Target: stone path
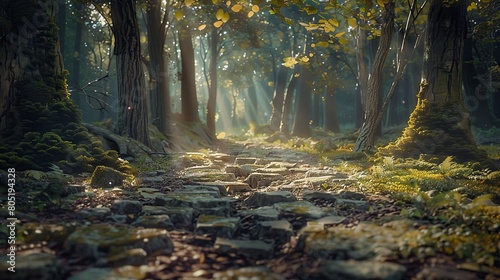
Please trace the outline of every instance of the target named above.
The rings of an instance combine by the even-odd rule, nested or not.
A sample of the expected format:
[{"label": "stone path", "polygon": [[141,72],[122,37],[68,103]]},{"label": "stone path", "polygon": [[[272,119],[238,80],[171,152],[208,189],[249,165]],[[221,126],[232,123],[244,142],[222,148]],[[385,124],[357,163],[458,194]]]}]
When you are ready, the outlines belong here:
[{"label": "stone path", "polygon": [[[349,186],[356,184],[355,175],[321,166],[318,160],[308,154],[276,148],[244,147],[235,145],[216,152],[186,153],[176,157],[173,172],[159,170],[140,175],[139,187],[134,191],[117,188],[101,191],[74,193],[63,199],[63,211],[56,214],[23,219],[21,229],[25,245],[17,258],[15,274],[6,274],[6,262],[2,259],[0,277],[4,279],[69,279],[73,280],[102,279],[409,279],[445,279],[438,276],[458,273],[453,269],[446,273],[446,265],[422,269],[400,261],[398,255],[398,238],[402,232],[415,226],[402,219],[380,225],[367,221],[398,213],[399,209],[386,198],[349,191]],[[345,190],[338,192],[323,191],[322,184],[327,182],[345,186]],[[476,279],[473,274],[460,271],[460,279]]]}]

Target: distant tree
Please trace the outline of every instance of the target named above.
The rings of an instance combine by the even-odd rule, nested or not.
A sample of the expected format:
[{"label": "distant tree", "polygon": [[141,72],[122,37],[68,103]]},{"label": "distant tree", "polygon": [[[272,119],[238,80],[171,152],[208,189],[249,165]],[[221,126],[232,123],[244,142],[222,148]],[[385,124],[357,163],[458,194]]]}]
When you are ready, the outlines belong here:
[{"label": "distant tree", "polygon": [[118,93],[119,105],[118,126],[117,124],[118,133],[132,138],[146,145],[150,144],[148,125],[147,97],[143,67],[141,59],[141,51],[139,29],[136,14],[135,0],[111,0],[111,17],[113,24],[113,33],[115,40],[114,53],[116,56],[116,64],[118,79]]}]

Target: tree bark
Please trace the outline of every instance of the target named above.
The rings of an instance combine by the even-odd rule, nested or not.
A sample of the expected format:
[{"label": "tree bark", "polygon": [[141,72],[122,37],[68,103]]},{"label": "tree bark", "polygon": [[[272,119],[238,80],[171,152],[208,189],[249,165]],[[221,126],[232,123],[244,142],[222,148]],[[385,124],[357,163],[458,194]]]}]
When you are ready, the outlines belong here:
[{"label": "tree bark", "polygon": [[303,69],[297,91],[296,110],[294,123],[292,131],[292,135],[300,137],[310,137],[312,133],[310,125],[312,109],[312,96],[311,83],[313,80],[312,74],[309,69],[306,68],[306,66],[299,66]]},{"label": "tree bark", "polygon": [[292,76],[287,89],[284,103],[283,104],[283,114],[282,112],[280,131],[284,133],[287,136],[291,135],[290,134],[290,125],[292,105],[297,85],[298,79],[300,72],[296,70],[295,71],[293,76]]},{"label": "tree bark", "polygon": [[190,27],[183,27],[179,39],[179,45],[181,52],[182,77],[181,80],[181,91],[182,115],[185,122],[200,122],[198,110],[198,104],[196,91],[195,76],[194,51],[191,35]]},{"label": "tree bark", "polygon": [[219,55],[218,46],[218,32],[216,28],[211,31],[210,38],[210,62],[209,69],[210,75],[209,94],[207,104],[207,125],[209,130],[215,135],[216,131],[216,123],[215,119],[217,103],[217,88],[218,82],[217,75],[217,71],[218,53]]},{"label": "tree bark", "polygon": [[[82,13],[83,5],[80,3],[74,3],[75,7],[77,20],[76,25],[75,36],[74,49],[73,62],[69,80],[70,86],[75,88],[80,89],[80,70],[82,37],[83,29],[82,18]],[[83,109],[82,102],[83,98],[78,90],[77,93],[73,97],[74,103]]]},{"label": "tree bark", "polygon": [[324,118],[325,125],[324,125],[326,130],[336,133],[339,133],[340,131],[337,113],[336,97],[336,93],[328,87],[327,86],[325,93],[325,111],[324,109],[325,120]]},{"label": "tree bark", "polygon": [[118,84],[119,113],[118,118],[118,134],[124,135],[132,138],[148,146],[150,145],[148,126],[147,97],[144,74],[141,59],[141,52],[139,30],[136,14],[135,1],[131,0],[111,0],[111,16],[113,24],[113,32],[115,40],[114,54],[116,55],[116,60]]},{"label": "tree bark", "polygon": [[249,123],[257,124],[259,123],[257,114],[258,106],[257,94],[252,74],[248,74],[246,75],[247,91],[247,99],[248,99],[245,103],[246,107],[246,111]]},{"label": "tree bark", "polygon": [[270,125],[271,129],[275,131],[279,129],[280,124],[283,111],[283,104],[285,97],[286,84],[289,79],[289,72],[288,67],[281,65],[278,75],[273,99],[272,100],[272,114],[270,120]]},{"label": "tree bark", "polygon": [[376,134],[381,124],[379,116],[380,104],[382,96],[382,78],[384,65],[390,46],[393,31],[394,15],[394,1],[389,1],[385,6],[383,13],[383,22],[381,32],[380,44],[375,57],[374,68],[368,82],[368,90],[365,101],[365,115],[364,122],[357,139],[354,148],[355,151],[361,151],[373,149]]}]

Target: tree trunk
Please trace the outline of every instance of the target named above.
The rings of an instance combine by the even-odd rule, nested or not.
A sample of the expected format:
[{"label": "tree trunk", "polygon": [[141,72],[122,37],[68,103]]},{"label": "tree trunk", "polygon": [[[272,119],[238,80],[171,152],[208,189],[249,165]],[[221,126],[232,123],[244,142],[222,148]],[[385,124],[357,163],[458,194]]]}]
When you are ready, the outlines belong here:
[{"label": "tree trunk", "polygon": [[310,137],[312,133],[310,125],[312,109],[312,93],[311,84],[313,80],[312,74],[309,69],[306,68],[306,66],[297,66],[303,68],[303,70],[300,78],[301,80],[297,89],[297,93],[296,110],[294,123],[292,131],[292,135],[300,137]]},{"label": "tree trunk", "polygon": [[210,62],[209,69],[210,75],[209,94],[207,104],[207,125],[209,130],[215,135],[216,131],[216,125],[215,120],[217,100],[217,86],[218,82],[217,77],[217,71],[218,47],[218,32],[216,28],[214,28],[211,33],[210,38]]},{"label": "tree trunk", "polygon": [[[76,24],[75,37],[73,57],[73,62],[69,80],[70,86],[77,89],[81,89],[80,80],[80,70],[82,38],[83,29],[82,16],[83,5],[80,3],[74,3],[75,7],[77,20]],[[82,93],[78,90],[76,95],[72,96],[75,103],[77,105],[81,108],[83,108],[82,100],[84,100],[85,96],[82,97]]]},{"label": "tree trunk", "polygon": [[168,5],[164,15],[164,19],[162,21],[161,12],[161,0],[151,0],[146,14],[147,22],[148,49],[150,58],[150,77],[152,81],[151,85],[154,99],[153,106],[157,106],[154,110],[156,114],[153,116],[154,122],[159,131],[166,135],[171,135],[171,110],[170,93],[168,69],[166,66],[164,46],[166,37],[166,17],[169,12]]},{"label": "tree trunk", "polygon": [[462,69],[464,41],[467,32],[466,23],[466,0],[459,0],[447,5],[443,4],[441,0],[431,0],[426,31],[424,62],[421,80],[421,86],[418,96],[417,106],[411,115],[408,125],[403,134],[396,142],[381,149],[381,153],[390,153],[398,156],[418,158],[422,154],[429,154],[439,156],[443,158],[447,156],[455,156],[458,161],[477,161],[487,164],[486,153],[477,148],[470,129],[470,118],[464,104],[464,99],[462,95]]},{"label": "tree trunk", "polygon": [[389,1],[385,6],[383,13],[383,21],[381,33],[380,44],[375,57],[374,68],[369,79],[368,90],[365,101],[365,115],[364,122],[357,139],[354,148],[355,151],[361,151],[373,149],[376,134],[381,124],[379,116],[380,104],[382,96],[382,80],[384,65],[390,46],[393,31],[394,13],[394,1]]},{"label": "tree trunk", "polygon": [[289,78],[289,72],[288,67],[281,65],[277,78],[274,96],[272,100],[272,113],[271,117],[270,122],[271,129],[275,131],[279,129],[280,124],[283,111],[283,104],[285,96],[286,84]]},{"label": "tree trunk", "polygon": [[183,27],[179,39],[179,45],[181,52],[182,75],[181,82],[182,115],[185,122],[200,122],[198,110],[198,104],[196,91],[195,76],[194,51],[191,35],[190,27]]},{"label": "tree trunk", "polygon": [[282,112],[280,131],[284,133],[287,136],[291,135],[290,134],[290,127],[291,113],[294,96],[295,91],[297,86],[298,78],[300,74],[300,72],[296,70],[289,83],[288,86],[286,93],[285,100],[283,104],[283,114]]},{"label": "tree trunk", "polygon": [[253,77],[251,74],[247,74],[246,77],[247,81],[246,82],[248,87],[247,90],[247,97],[248,99],[246,103],[245,101],[247,115],[248,117],[248,122],[250,123],[257,124],[259,123],[257,113],[258,107],[257,94]]},{"label": "tree trunk", "polygon": [[148,146],[150,143],[148,127],[147,96],[145,84],[144,72],[142,67],[139,28],[136,15],[135,1],[131,0],[111,0],[111,16],[113,24],[113,32],[115,40],[114,54],[116,55],[116,61],[118,84],[119,114],[118,119],[118,134],[130,137]]},{"label": "tree trunk", "polygon": [[57,24],[59,28],[59,39],[61,51],[61,53],[64,59],[66,52],[66,46],[65,42],[66,32],[66,1],[58,1],[57,20]]},{"label": "tree trunk", "polygon": [[336,93],[328,87],[327,86],[325,93],[325,111],[324,109],[325,120],[324,118],[325,125],[324,125],[326,130],[336,133],[339,133],[340,131],[337,113],[336,97]]}]

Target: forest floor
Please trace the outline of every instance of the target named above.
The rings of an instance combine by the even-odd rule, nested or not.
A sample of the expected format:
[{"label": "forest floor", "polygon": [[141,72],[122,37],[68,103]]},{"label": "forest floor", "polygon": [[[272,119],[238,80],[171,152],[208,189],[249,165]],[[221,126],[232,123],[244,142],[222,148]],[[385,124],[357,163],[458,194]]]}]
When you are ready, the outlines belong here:
[{"label": "forest floor", "polygon": [[[5,244],[0,259],[0,278],[6,279],[322,279],[500,279],[500,242],[499,171],[475,170],[468,165],[455,163],[452,158],[423,160],[400,160],[352,152],[350,146],[324,140],[314,141],[296,139],[285,143],[271,143],[262,138],[222,140],[217,146],[189,152],[180,152],[143,163],[139,168],[140,172],[131,186],[89,187],[89,174],[76,178],[57,201],[48,197],[49,181],[44,192],[39,192],[31,202],[30,209],[16,211],[15,273],[8,271],[13,250]],[[9,228],[1,228],[1,243],[7,243],[11,234]],[[8,212],[4,208],[1,213],[2,224],[7,223]],[[492,146],[489,152],[498,157],[499,146]],[[19,194],[18,204],[22,205],[24,196]]]}]

